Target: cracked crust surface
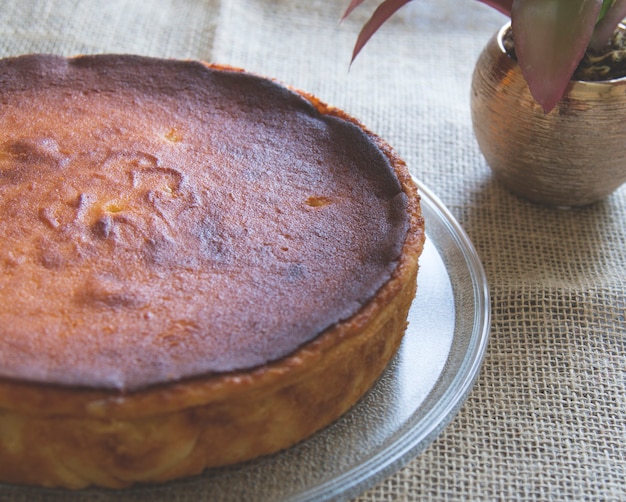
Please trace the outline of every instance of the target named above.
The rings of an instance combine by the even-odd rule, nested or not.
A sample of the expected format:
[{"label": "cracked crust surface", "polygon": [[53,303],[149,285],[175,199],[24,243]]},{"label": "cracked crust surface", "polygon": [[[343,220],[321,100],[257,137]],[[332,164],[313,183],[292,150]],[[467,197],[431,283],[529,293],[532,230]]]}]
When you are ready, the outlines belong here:
[{"label": "cracked crust surface", "polygon": [[391,276],[408,228],[407,200],[386,156],[354,124],[320,112],[310,101],[283,86],[243,72],[222,71],[194,62],[161,61],[142,57],[102,56],[68,59],[49,56],[31,56],[0,61],[0,82],[2,141],[0,146],[1,280],[0,301],[0,373],[6,377],[54,383],[135,390],[139,388],[198,375],[251,368],[283,357],[337,322],[352,316]]},{"label": "cracked crust surface", "polygon": [[198,63],[120,56],[63,58],[33,56],[5,60],[0,94],[5,104],[0,121],[9,126],[0,158],[0,183],[4,213],[14,220],[0,227],[6,238],[0,251],[5,274],[0,294],[12,295],[12,307],[1,307],[0,479],[8,482],[79,488],[90,485],[121,487],[138,482],[161,482],[274,452],[298,442],[338,418],[371,387],[398,348],[415,291],[418,260],[425,239],[419,197],[406,167],[386,143],[346,114],[302,92],[238,70]]}]

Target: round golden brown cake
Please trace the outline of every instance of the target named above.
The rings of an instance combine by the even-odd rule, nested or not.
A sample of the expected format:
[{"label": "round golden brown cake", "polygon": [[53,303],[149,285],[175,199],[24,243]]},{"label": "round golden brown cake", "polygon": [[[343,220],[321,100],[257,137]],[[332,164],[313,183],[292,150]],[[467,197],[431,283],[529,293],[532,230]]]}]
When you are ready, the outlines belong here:
[{"label": "round golden brown cake", "polygon": [[81,489],[86,486],[124,487],[134,483],[158,483],[275,452],[306,438],[342,415],[373,385],[399,346],[414,293],[424,232],[417,191],[404,164],[383,141],[351,117],[305,93],[241,70],[195,62],[115,55],[68,57],[32,55],[0,60],[0,404],[0,481]]}]

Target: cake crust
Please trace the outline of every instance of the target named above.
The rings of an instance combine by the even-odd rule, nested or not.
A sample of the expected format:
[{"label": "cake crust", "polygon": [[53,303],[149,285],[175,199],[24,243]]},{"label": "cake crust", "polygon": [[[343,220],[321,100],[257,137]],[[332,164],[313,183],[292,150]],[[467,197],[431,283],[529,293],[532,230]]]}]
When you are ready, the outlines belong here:
[{"label": "cake crust", "polygon": [[0,146],[0,222],[2,279],[0,301],[0,376],[49,383],[132,390],[193,376],[252,368],[285,356],[335,323],[349,318],[390,278],[408,227],[406,197],[386,157],[355,125],[316,108],[309,99],[276,83],[242,72],[219,70],[197,62],[162,61],[133,56],[87,56],[70,59],[48,56],[30,56],[0,61],[3,137]]},{"label": "cake crust", "polygon": [[[66,59],[49,56],[31,56],[1,61],[6,77],[0,85],[0,96],[7,98],[2,121],[12,124],[2,150],[0,183],[4,200],[16,200],[38,186],[37,237],[24,240],[19,228],[2,227],[8,242],[2,250],[5,270],[33,267],[63,279],[52,287],[39,284],[39,296],[18,298],[15,312],[0,311],[2,353],[0,364],[0,481],[82,489],[90,485],[118,488],[137,483],[158,483],[279,451],[313,434],[348,411],[375,382],[399,347],[415,292],[419,258],[425,239],[418,192],[405,165],[388,144],[352,117],[306,93],[231,67],[125,56],[97,56]],[[154,312],[153,297],[176,297],[180,310],[199,303],[193,322],[171,326],[172,311]],[[2,207],[18,221],[27,221],[31,200]],[[219,321],[238,333],[224,346],[214,318],[225,310],[233,313]],[[209,169],[205,157],[227,164],[229,169]],[[208,103],[219,110],[212,117],[212,128],[206,129]],[[84,115],[80,128],[67,127],[80,109]],[[229,99],[208,99],[214,85]],[[23,308],[31,309],[27,324],[14,313]],[[43,100],[20,109],[26,95]],[[55,104],[54,121],[40,110]],[[50,312],[57,312],[57,331],[51,331]],[[18,137],[30,119],[31,138]],[[199,232],[200,212],[212,216]],[[123,147],[111,151],[112,138],[123,139]],[[321,298],[311,315],[306,300]],[[247,325],[234,317],[243,310],[248,313]],[[231,175],[245,182],[233,190]],[[166,331],[145,328],[158,324],[170,326]],[[17,287],[10,275],[3,288]],[[51,133],[69,128],[68,137]],[[235,305],[220,303],[220,293]],[[224,128],[231,143],[224,149]],[[42,79],[51,91],[41,93]],[[176,86],[163,75],[179,78]],[[213,301],[217,310],[202,310]],[[90,150],[79,147],[87,137]],[[282,130],[286,140],[275,143]]]}]

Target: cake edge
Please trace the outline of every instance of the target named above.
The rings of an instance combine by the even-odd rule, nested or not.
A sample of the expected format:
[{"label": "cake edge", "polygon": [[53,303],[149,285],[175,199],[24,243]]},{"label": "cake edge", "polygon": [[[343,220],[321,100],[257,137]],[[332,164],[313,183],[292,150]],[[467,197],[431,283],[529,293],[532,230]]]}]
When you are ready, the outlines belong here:
[{"label": "cake edge", "polygon": [[[92,485],[121,489],[136,483],[159,483],[200,473],[206,468],[237,463],[284,449],[308,437],[336,420],[356,404],[381,375],[400,346],[406,327],[406,319],[417,288],[418,260],[423,248],[425,235],[418,191],[405,163],[386,142],[344,111],[326,104],[311,94],[285,85],[311,102],[320,113],[337,117],[356,125],[373,141],[388,159],[407,197],[409,228],[399,261],[390,279],[357,314],[325,331],[290,355],[253,370],[198,377],[126,393],[107,389],[96,390],[0,380],[0,480],[11,483],[80,488]],[[202,63],[216,69],[240,72],[245,70],[224,65]]]}]

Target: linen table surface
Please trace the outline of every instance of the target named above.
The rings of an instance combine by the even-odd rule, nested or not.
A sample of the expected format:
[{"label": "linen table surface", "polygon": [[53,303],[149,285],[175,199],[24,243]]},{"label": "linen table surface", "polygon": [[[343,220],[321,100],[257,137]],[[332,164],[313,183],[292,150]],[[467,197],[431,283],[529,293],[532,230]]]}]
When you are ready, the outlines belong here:
[{"label": "linen table surface", "polygon": [[[357,33],[378,2],[367,1],[343,23],[338,22],[349,0],[4,0],[0,9],[0,55],[4,57],[36,52],[61,54],[128,53],[171,58],[197,59],[236,66],[271,77],[307,91],[353,115],[388,141],[406,161],[412,173],[438,196],[465,229],[482,260],[490,286],[492,313],[490,343],[478,381],[460,411],[434,442],[416,458],[359,495],[357,501],[400,500],[626,500],[626,185],[602,202],[586,208],[562,210],[540,207],[510,194],[494,180],[474,140],[470,116],[469,97],[473,65],[488,39],[508,20],[476,0],[417,0],[406,5],[377,33],[351,67],[350,56]],[[0,485],[0,501],[64,500],[63,494],[51,495]],[[168,490],[150,492],[150,500],[210,500],[210,493]],[[90,493],[69,500],[103,501],[116,500],[110,492]],[[134,492],[120,495],[119,500],[149,500]]]}]

